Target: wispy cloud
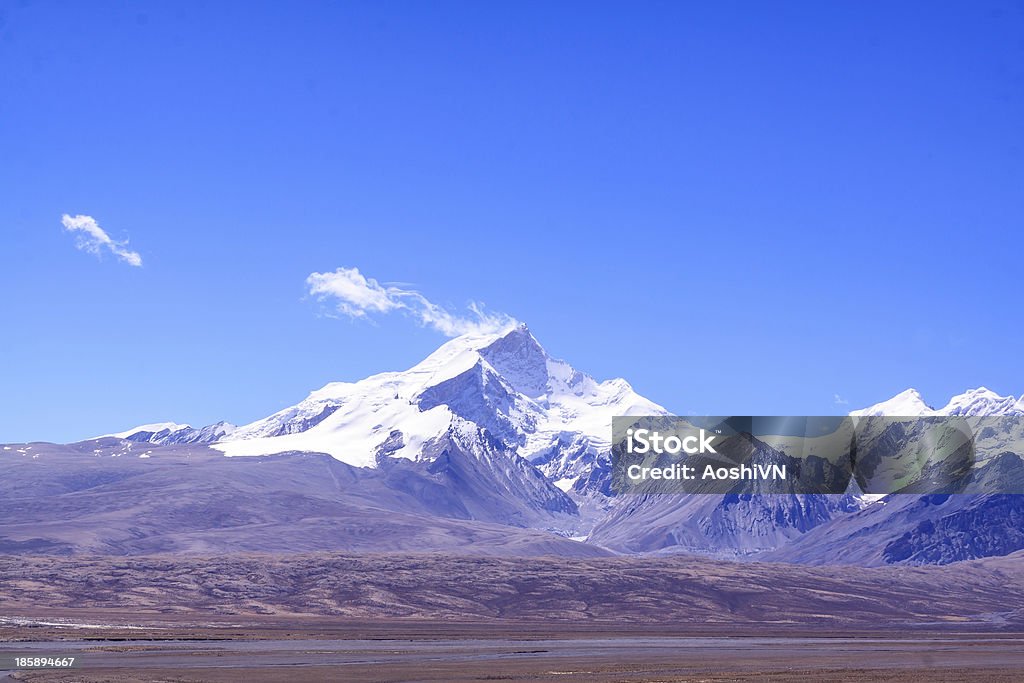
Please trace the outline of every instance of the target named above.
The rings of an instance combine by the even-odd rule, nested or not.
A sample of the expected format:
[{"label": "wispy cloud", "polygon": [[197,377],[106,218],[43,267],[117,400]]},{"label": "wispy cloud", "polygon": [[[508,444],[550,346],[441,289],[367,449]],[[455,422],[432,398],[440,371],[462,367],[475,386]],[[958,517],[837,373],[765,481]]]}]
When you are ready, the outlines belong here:
[{"label": "wispy cloud", "polygon": [[838,406],[842,406],[849,405],[849,401],[848,401],[843,398],[836,392],[834,395],[834,404]]},{"label": "wispy cloud", "polygon": [[98,256],[105,250],[114,254],[117,259],[134,267],[142,267],[142,259],[139,253],[128,249],[128,241],[114,241],[99,225],[93,217],[86,215],[75,215],[63,214],[62,219],[64,230],[75,235],[77,248]]},{"label": "wispy cloud", "polygon": [[306,282],[309,294],[334,305],[338,312],[353,318],[367,318],[371,314],[384,314],[399,312],[413,318],[420,324],[431,328],[449,337],[465,334],[482,334],[499,332],[515,324],[516,320],[506,315],[485,312],[482,306],[476,303],[468,304],[469,315],[457,315],[430,301],[419,292],[394,285],[383,285],[374,279],[365,277],[357,268],[347,268],[341,267],[332,272],[314,272],[307,277]]}]

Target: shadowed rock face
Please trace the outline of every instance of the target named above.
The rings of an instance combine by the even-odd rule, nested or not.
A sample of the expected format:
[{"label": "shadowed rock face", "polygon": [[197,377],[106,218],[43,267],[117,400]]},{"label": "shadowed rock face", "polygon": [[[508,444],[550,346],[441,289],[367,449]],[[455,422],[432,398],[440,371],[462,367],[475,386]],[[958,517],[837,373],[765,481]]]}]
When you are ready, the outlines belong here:
[{"label": "shadowed rock face", "polygon": [[779,548],[817,527],[824,525],[855,508],[857,504],[848,496],[739,494],[701,495],[654,495],[623,497],[613,511],[590,535],[593,542],[620,552],[648,552],[657,551],[690,552],[720,557],[744,557]]},{"label": "shadowed rock face", "polygon": [[[847,495],[824,495],[801,493],[801,469],[818,468],[807,477],[810,482],[824,482],[834,478],[841,482],[837,489],[844,490],[850,474],[815,456],[801,459],[789,456],[745,432],[724,440],[718,450],[747,462],[764,464],[783,463],[791,474],[785,481],[729,483],[729,493],[723,494],[721,485],[713,484],[710,493],[679,495],[669,493],[649,494],[625,494],[615,500],[610,512],[596,527],[590,536],[593,542],[620,552],[691,552],[721,557],[748,557],[781,547],[808,532],[858,508],[857,500]],[[691,459],[699,471],[702,466],[699,459]]]},{"label": "shadowed rock face", "polygon": [[528,397],[537,398],[547,393],[550,379],[547,367],[548,355],[524,326],[520,326],[481,350],[481,356],[517,391]]},{"label": "shadowed rock face", "polygon": [[817,565],[830,564],[849,564],[865,566],[892,564],[947,564],[980,558],[1006,555],[1024,548],[1024,497],[1017,495],[997,495],[938,494],[922,496],[906,495],[893,496],[861,510],[837,517],[832,523],[816,529],[773,551],[761,555],[759,559]]},{"label": "shadowed rock face", "polygon": [[477,363],[464,372],[427,389],[419,395],[418,404],[421,410],[428,410],[440,406],[447,406],[455,415],[484,429],[494,436],[503,440],[510,449],[525,443],[525,435],[517,426],[510,416],[516,407],[517,398],[500,382],[488,380],[482,363]]},{"label": "shadowed rock face", "polygon": [[[886,563],[931,564],[943,564],[985,557],[1005,555],[1024,548],[1024,498],[1018,495],[995,495],[981,498],[975,497],[946,514],[923,520],[899,537],[885,545],[881,555]],[[951,496],[927,496],[919,503],[923,505],[940,505],[948,500]]]}]

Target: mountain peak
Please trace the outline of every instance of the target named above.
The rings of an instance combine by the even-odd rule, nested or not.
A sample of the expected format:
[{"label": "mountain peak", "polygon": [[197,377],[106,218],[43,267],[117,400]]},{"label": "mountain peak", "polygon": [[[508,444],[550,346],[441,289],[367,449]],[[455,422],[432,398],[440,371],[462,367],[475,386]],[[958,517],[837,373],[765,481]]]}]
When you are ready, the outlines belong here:
[{"label": "mountain peak", "polygon": [[421,371],[440,368],[462,360],[460,364],[464,364],[466,358],[477,355],[492,345],[500,343],[523,343],[527,337],[536,343],[525,324],[520,323],[513,326],[494,333],[481,334],[477,333],[470,333],[449,339],[409,371]]},{"label": "mountain peak", "polygon": [[439,347],[434,353],[440,352],[444,349],[467,349],[479,351],[494,343],[506,338],[523,340],[527,338],[534,339],[525,323],[513,323],[495,332],[483,333],[468,333],[451,338]]},{"label": "mountain peak", "polygon": [[517,391],[532,399],[548,393],[549,383],[548,363],[551,359],[530,332],[525,324],[520,324],[480,350],[480,356]]},{"label": "mountain peak", "polygon": [[970,389],[951,398],[943,408],[935,409],[925,403],[917,389],[908,389],[888,400],[864,409],[850,412],[850,416],[887,416],[906,417],[930,415],[969,416],[1024,414],[1024,398],[1018,399],[1012,396],[1003,396],[983,386],[975,389]]},{"label": "mountain peak", "polygon": [[151,443],[159,445],[202,443],[210,443],[228,436],[236,429],[236,425],[223,421],[197,429],[187,424],[180,424],[168,422],[142,425],[122,432],[95,437],[90,440],[111,437],[136,442]]},{"label": "mountain peak", "polygon": [[[419,459],[430,456],[429,445],[446,432],[455,419],[468,420],[505,444],[509,452],[531,461],[538,458],[556,468],[568,469],[579,457],[592,466],[597,452],[608,447],[611,419],[613,415],[664,414],[664,409],[637,395],[623,379],[600,383],[561,360],[552,359],[525,325],[517,324],[496,334],[464,335],[450,340],[407,371],[378,374],[353,383],[333,383],[311,393],[304,401],[241,428],[214,446],[229,455],[258,455],[292,451],[323,451],[351,465],[375,468],[382,452],[389,458]],[[556,464],[551,459],[568,445],[572,446]]]},{"label": "mountain peak", "polygon": [[895,416],[906,417],[927,415],[935,410],[925,402],[919,391],[912,387],[887,400],[864,409],[851,411],[849,415],[854,416],[874,417],[879,416]]},{"label": "mountain peak", "polygon": [[967,416],[1017,414],[1021,412],[1021,408],[1016,398],[1012,396],[1003,396],[983,386],[975,389],[970,389],[950,399],[949,403],[939,412],[946,415],[958,415]]},{"label": "mountain peak", "polygon": [[126,439],[140,433],[151,434],[156,434],[164,432],[171,433],[191,428],[190,424],[181,424],[170,422],[163,422],[139,425],[130,429],[120,432],[107,434],[92,438],[96,439],[108,437]]}]

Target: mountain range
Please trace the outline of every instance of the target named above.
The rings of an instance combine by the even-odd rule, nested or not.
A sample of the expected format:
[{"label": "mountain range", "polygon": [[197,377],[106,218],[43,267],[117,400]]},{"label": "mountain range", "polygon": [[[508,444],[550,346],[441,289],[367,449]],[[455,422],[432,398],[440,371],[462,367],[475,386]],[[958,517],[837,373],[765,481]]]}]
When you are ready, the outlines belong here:
[{"label": "mountain range", "polygon": [[[245,426],[218,423],[200,428],[173,423],[151,424],[73,444],[7,444],[0,453],[0,552],[41,554],[341,550],[456,550],[467,554],[596,556],[619,554],[698,554],[721,558],[821,564],[940,564],[1011,553],[1024,547],[1024,505],[1018,496],[998,493],[866,496],[854,487],[844,495],[762,495],[741,490],[721,496],[611,495],[611,417],[669,414],[665,409],[637,394],[624,379],[600,382],[548,354],[523,324],[500,333],[455,337],[408,371],[381,373],[353,383],[329,383],[300,402]],[[982,389],[968,391],[935,410],[912,389],[851,416],[1013,416],[1024,415],[1024,401]],[[1022,420],[989,423],[979,434],[978,452],[985,471],[1024,483]]]}]

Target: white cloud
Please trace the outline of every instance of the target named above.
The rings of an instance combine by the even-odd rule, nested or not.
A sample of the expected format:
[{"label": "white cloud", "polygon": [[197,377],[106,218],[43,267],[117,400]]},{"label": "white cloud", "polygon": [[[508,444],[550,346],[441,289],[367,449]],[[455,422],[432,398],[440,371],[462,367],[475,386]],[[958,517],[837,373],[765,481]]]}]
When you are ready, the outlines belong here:
[{"label": "white cloud", "polygon": [[105,248],[112,253],[121,261],[135,267],[142,267],[142,259],[139,253],[128,249],[128,241],[115,241],[101,228],[93,217],[86,215],[75,215],[63,214],[62,223],[65,231],[75,234],[77,248],[92,254],[100,255]]},{"label": "white cloud", "polygon": [[369,313],[388,313],[398,311],[413,318],[422,325],[429,327],[450,337],[466,334],[483,334],[499,332],[515,324],[515,320],[507,315],[488,313],[478,304],[472,302],[468,307],[471,315],[466,316],[455,314],[432,302],[418,292],[393,285],[385,286],[374,279],[365,277],[357,268],[339,268],[332,272],[310,274],[306,281],[309,293],[322,301],[331,301],[340,312],[353,318],[366,318]]},{"label": "white cloud", "polygon": [[337,307],[339,311],[352,317],[366,317],[367,311],[385,313],[400,307],[399,303],[392,299],[388,291],[375,280],[365,278],[357,268],[338,268],[335,272],[321,273],[315,272],[309,275],[306,282],[310,293],[322,299],[328,297],[337,299]]},{"label": "white cloud", "polygon": [[848,401],[843,398],[836,392],[834,395],[834,401],[835,405],[849,405],[849,401]]}]

